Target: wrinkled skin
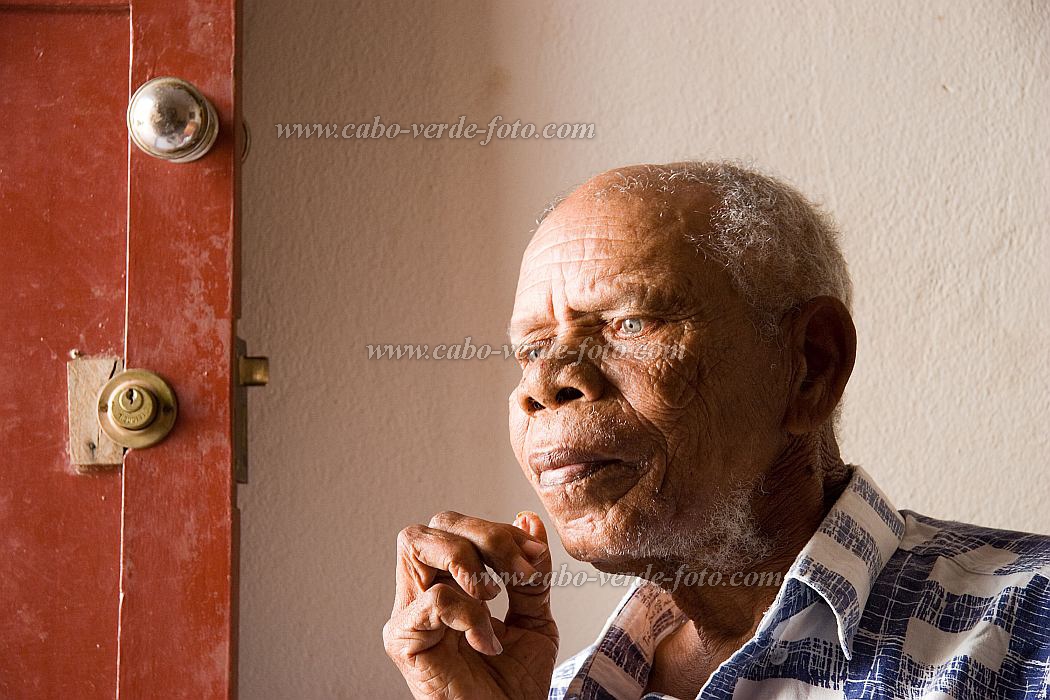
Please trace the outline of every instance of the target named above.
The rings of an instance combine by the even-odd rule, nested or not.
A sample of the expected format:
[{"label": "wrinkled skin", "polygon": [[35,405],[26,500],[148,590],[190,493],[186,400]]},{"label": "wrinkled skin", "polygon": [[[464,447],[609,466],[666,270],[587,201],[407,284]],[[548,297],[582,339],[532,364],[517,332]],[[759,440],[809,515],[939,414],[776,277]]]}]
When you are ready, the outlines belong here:
[{"label": "wrinkled skin", "polygon": [[[821,296],[785,316],[778,344],[761,340],[750,310],[720,265],[701,254],[687,236],[705,232],[712,202],[703,190],[669,194],[609,192],[612,175],[603,175],[582,186],[544,220],[524,254],[510,329],[522,367],[522,379],[510,396],[510,436],[515,455],[551,517],[568,553],[605,571],[643,575],[654,570],[670,573],[682,565],[721,570],[784,571],[815,529],[841,484],[825,484],[826,465],[840,462],[828,422],[852,368],[856,340],[849,314],[839,301]],[[475,591],[455,573],[489,564],[498,574],[509,569],[516,539],[503,537],[509,525],[471,519],[466,538],[459,514],[443,514],[427,528],[407,528],[399,539],[398,592],[394,612],[384,632],[388,650],[416,698],[545,698],[557,647],[557,633],[549,608],[549,591],[541,586],[511,590],[512,612],[504,624],[488,617],[486,591]],[[692,619],[658,648],[649,689],[693,697],[713,669],[748,639],[777,590],[709,587],[672,591],[676,604]],[[744,504],[750,529],[728,528],[724,505],[735,498]],[[512,529],[538,543],[547,541],[538,516],[529,514]],[[487,642],[490,628],[504,643],[500,654]],[[550,570],[548,551],[534,562],[539,571]],[[514,609],[514,600],[530,602],[527,615]],[[456,546],[435,544],[452,537]],[[616,343],[618,352],[601,349]]]},{"label": "wrinkled skin", "polygon": [[[545,698],[558,648],[558,632],[550,611],[549,585],[544,585],[542,576],[552,570],[543,524],[535,513],[521,512],[513,525],[493,523],[451,512],[437,513],[428,525],[408,526],[399,535],[394,611],[383,630],[386,652],[400,670],[415,698],[471,699],[476,698]],[[509,601],[507,618],[501,622],[490,615],[486,602],[499,593],[498,584],[478,583],[487,566],[505,578]]]},{"label": "wrinkled skin", "polygon": [[[523,378],[510,399],[510,433],[517,459],[555,522],[566,549],[574,557],[613,570],[635,567],[653,549],[664,554],[666,536],[704,521],[713,504],[742,482],[748,483],[783,450],[781,358],[772,346],[759,342],[747,305],[731,288],[728,276],[714,261],[706,261],[685,235],[704,224],[653,205],[649,199],[624,197],[599,203],[584,194],[566,201],[548,217],[525,252],[511,325],[512,342],[526,345],[556,342],[569,348],[618,343],[626,350],[592,362],[569,354],[562,363],[550,358],[523,362]],[[616,453],[625,462],[580,481],[544,486],[530,463],[530,455],[565,444],[586,445]],[[566,387],[576,388],[582,396],[572,401],[559,401],[555,394]],[[625,319],[641,320],[641,331],[630,335],[621,327]],[[655,360],[638,350],[643,347],[660,355]],[[651,533],[641,543],[636,533]]]}]

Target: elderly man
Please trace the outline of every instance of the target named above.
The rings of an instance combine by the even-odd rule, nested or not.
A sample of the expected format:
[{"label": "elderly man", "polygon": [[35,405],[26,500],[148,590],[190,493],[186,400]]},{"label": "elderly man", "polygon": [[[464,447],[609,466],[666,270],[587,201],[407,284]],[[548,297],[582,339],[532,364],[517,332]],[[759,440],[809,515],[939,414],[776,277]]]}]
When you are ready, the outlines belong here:
[{"label": "elderly man", "polygon": [[[549,605],[551,563],[544,526],[536,514],[523,511],[511,525],[446,512],[399,535],[395,604],[384,634],[386,648],[416,698],[1033,698],[1046,698],[1050,680],[1050,538],[940,521],[895,508],[862,468],[842,462],[836,440],[837,407],[855,361],[856,336],[850,314],[851,284],[831,223],[799,194],[779,181],[725,162],[628,167],[597,176],[547,211],[524,255],[511,325],[523,375],[510,400],[510,434],[516,456],[571,555],[600,569],[639,577],[594,644],[554,670],[559,635]],[[498,577],[507,589],[510,609],[503,621],[491,617],[486,603],[499,593]]]}]

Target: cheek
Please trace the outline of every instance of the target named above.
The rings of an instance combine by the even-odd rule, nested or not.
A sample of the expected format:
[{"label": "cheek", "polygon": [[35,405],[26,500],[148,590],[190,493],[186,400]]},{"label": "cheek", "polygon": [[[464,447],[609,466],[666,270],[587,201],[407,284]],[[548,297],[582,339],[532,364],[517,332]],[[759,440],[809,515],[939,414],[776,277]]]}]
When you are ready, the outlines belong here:
[{"label": "cheek", "polygon": [[663,355],[649,359],[623,358],[609,362],[605,369],[607,376],[625,398],[642,413],[677,413],[693,409],[697,403],[704,403],[706,393],[710,393],[710,387],[706,386],[709,364],[694,343],[676,342],[663,345],[669,349]]},{"label": "cheek", "polygon": [[699,331],[689,328],[662,339],[665,346],[675,351],[650,360],[622,359],[610,363],[604,368],[608,377],[614,383],[637,418],[663,446],[669,456],[677,453],[681,458],[696,449],[699,440],[710,441],[713,424],[719,422],[720,389],[715,369],[722,363],[714,356],[709,335],[704,343]]},{"label": "cheek", "polygon": [[615,384],[624,401],[624,408],[632,414],[634,419],[665,452],[673,452],[682,447],[693,444],[693,438],[701,426],[707,422],[707,416],[700,414],[705,402],[699,399],[688,357],[683,360],[620,360],[607,366],[606,371],[611,383]]},{"label": "cheek", "polygon": [[509,434],[511,446],[518,461],[524,466],[523,458],[528,430],[529,422],[527,415],[520,408],[517,402],[516,393],[511,395],[509,402]]}]

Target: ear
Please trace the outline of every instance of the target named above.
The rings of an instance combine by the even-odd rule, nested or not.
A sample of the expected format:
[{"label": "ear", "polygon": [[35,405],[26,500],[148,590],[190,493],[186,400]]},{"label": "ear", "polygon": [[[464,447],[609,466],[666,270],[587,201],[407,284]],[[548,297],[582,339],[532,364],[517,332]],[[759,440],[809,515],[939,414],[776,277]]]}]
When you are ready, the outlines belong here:
[{"label": "ear", "polygon": [[828,420],[838,403],[853,369],[856,355],[856,330],[849,312],[840,300],[827,296],[819,296],[805,303],[793,314],[789,315],[787,325],[783,329],[789,361],[795,372],[792,376],[784,422],[784,426],[791,434],[804,434],[818,429]]}]

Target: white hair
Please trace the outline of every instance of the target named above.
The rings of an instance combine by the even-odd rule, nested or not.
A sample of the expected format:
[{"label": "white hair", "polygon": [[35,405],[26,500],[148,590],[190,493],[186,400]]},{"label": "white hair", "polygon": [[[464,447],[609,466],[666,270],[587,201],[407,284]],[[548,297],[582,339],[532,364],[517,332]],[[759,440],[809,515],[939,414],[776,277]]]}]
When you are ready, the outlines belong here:
[{"label": "white hair", "polygon": [[661,507],[654,498],[640,509],[646,525],[629,532],[626,539],[611,546],[608,553],[616,556],[630,558],[652,558],[673,562],[693,571],[708,569],[723,572],[747,570],[765,560],[773,553],[775,546],[775,535],[762,532],[755,517],[756,490],[760,481],[737,482],[726,491],[716,494],[710,507],[698,522],[667,527],[657,526]]},{"label": "white hair", "polygon": [[[736,163],[723,161],[688,161],[675,163],[634,167],[611,174],[619,180],[594,191],[595,198],[601,198],[610,194],[681,194],[698,185],[715,197],[716,205],[712,211],[708,228],[689,236],[699,250],[724,265],[734,287],[752,308],[756,325],[763,339],[772,340],[779,336],[779,324],[785,313],[818,296],[825,295],[839,299],[849,309],[852,303],[852,287],[846,262],[838,244],[838,232],[830,217],[795,189],[783,181]],[[566,198],[566,193],[551,201],[537,221],[537,225]]]}]

